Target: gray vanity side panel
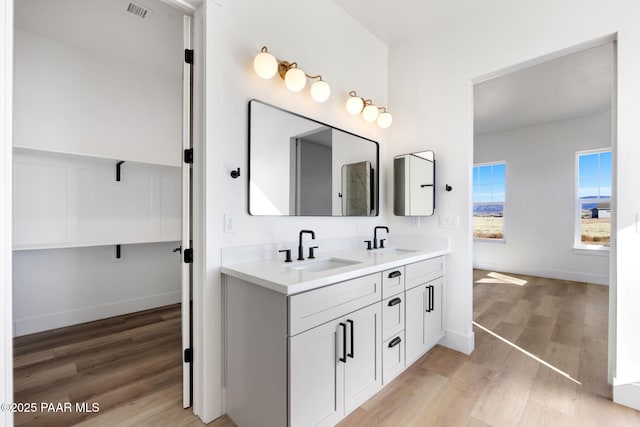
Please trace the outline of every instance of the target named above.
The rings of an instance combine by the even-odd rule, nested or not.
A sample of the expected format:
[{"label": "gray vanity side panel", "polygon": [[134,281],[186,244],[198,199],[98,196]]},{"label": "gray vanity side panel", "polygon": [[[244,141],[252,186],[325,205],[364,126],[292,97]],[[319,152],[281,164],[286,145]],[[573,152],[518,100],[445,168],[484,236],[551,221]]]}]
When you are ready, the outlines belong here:
[{"label": "gray vanity side panel", "polygon": [[226,386],[227,413],[239,427],[281,427],[287,425],[287,378],[288,374],[287,337],[287,299],[283,294],[225,275],[225,292]]}]

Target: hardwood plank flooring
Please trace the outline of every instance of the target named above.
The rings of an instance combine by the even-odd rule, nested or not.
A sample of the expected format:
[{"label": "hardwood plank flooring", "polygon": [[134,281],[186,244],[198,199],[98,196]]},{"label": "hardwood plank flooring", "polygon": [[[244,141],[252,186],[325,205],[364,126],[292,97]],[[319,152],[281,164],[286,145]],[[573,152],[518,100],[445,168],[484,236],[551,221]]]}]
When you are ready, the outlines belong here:
[{"label": "hardwood plank flooring", "polygon": [[389,385],[340,423],[340,427],[361,426],[640,426],[640,412],[613,403],[611,386],[607,382],[608,287],[590,284],[476,270],[474,274],[474,321],[562,372],[558,372],[474,325],[476,347],[473,353],[467,356],[440,346],[435,347]]},{"label": "hardwood plank flooring", "polygon": [[[38,411],[29,413],[16,413],[14,419],[15,426],[44,426],[48,427],[81,425],[102,426],[204,426],[190,409],[182,409],[182,380],[180,304],[20,337],[14,339],[14,402],[36,402]],[[72,403],[72,411],[53,411],[41,410],[41,403],[63,404]],[[99,404],[99,412],[76,411],[75,403]],[[228,417],[223,417],[210,425],[221,427],[235,426]]]},{"label": "hardwood plank flooring", "polygon": [[[608,426],[640,426],[640,412],[614,404],[611,400],[611,388],[607,383],[607,333],[608,287],[518,275],[494,275],[486,271],[474,271],[474,321],[538,357],[564,373],[558,373],[481,329],[475,326],[476,350],[468,356],[440,346],[435,347],[394,381],[341,422],[339,426]],[[180,307],[176,305],[17,338],[14,342],[15,402],[98,402],[101,410],[95,413],[43,412],[15,414],[15,426],[203,426],[199,419],[181,405],[181,380]],[[235,427],[234,422],[225,416],[208,425],[216,427]]]}]

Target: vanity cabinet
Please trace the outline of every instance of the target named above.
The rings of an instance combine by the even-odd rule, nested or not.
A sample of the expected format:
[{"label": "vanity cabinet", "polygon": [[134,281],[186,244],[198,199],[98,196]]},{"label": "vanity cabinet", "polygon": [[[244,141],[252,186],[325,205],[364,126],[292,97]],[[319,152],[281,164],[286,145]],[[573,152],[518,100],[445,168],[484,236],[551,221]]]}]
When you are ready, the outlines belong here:
[{"label": "vanity cabinet", "polygon": [[407,265],[407,289],[405,293],[406,306],[405,311],[405,358],[407,366],[413,363],[444,336],[442,317],[442,290],[444,279],[444,262],[442,257]]},{"label": "vanity cabinet", "polygon": [[348,315],[316,327],[289,339],[289,378],[291,426],[333,426],[345,416],[363,403],[381,388],[380,325],[380,303],[368,306]]},{"label": "vanity cabinet", "polygon": [[380,390],[444,336],[442,321],[442,289],[444,281],[444,257],[437,257],[404,265],[349,279],[289,295],[229,274],[225,274],[225,305],[226,383],[227,413],[240,427],[263,426],[333,426]]}]

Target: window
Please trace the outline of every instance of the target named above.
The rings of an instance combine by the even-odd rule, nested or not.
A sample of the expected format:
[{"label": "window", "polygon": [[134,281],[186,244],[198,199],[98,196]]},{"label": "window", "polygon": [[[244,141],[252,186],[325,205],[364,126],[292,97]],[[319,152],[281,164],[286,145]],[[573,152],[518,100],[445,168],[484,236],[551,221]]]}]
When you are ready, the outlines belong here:
[{"label": "window", "polygon": [[612,175],[612,154],[611,149],[585,152],[578,152],[576,156],[577,172],[577,210],[576,233],[576,246],[584,248],[608,247],[610,243],[610,231]]},{"label": "window", "polygon": [[505,162],[496,162],[496,163],[477,165],[473,167],[473,234],[474,238],[498,240],[504,240],[504,216],[505,194]]}]

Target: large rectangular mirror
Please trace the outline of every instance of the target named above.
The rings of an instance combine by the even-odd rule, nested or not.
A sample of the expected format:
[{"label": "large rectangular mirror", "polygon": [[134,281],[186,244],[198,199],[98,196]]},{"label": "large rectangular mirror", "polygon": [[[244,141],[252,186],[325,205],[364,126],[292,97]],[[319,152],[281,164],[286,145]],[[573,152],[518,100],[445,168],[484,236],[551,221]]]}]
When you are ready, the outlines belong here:
[{"label": "large rectangular mirror", "polygon": [[249,211],[250,215],[341,216],[374,216],[378,215],[379,147],[376,142],[256,100],[250,100],[249,105]]},{"label": "large rectangular mirror", "polygon": [[435,161],[433,151],[424,151],[397,156],[394,159],[394,214],[398,216],[430,216],[434,214],[435,206]]}]

